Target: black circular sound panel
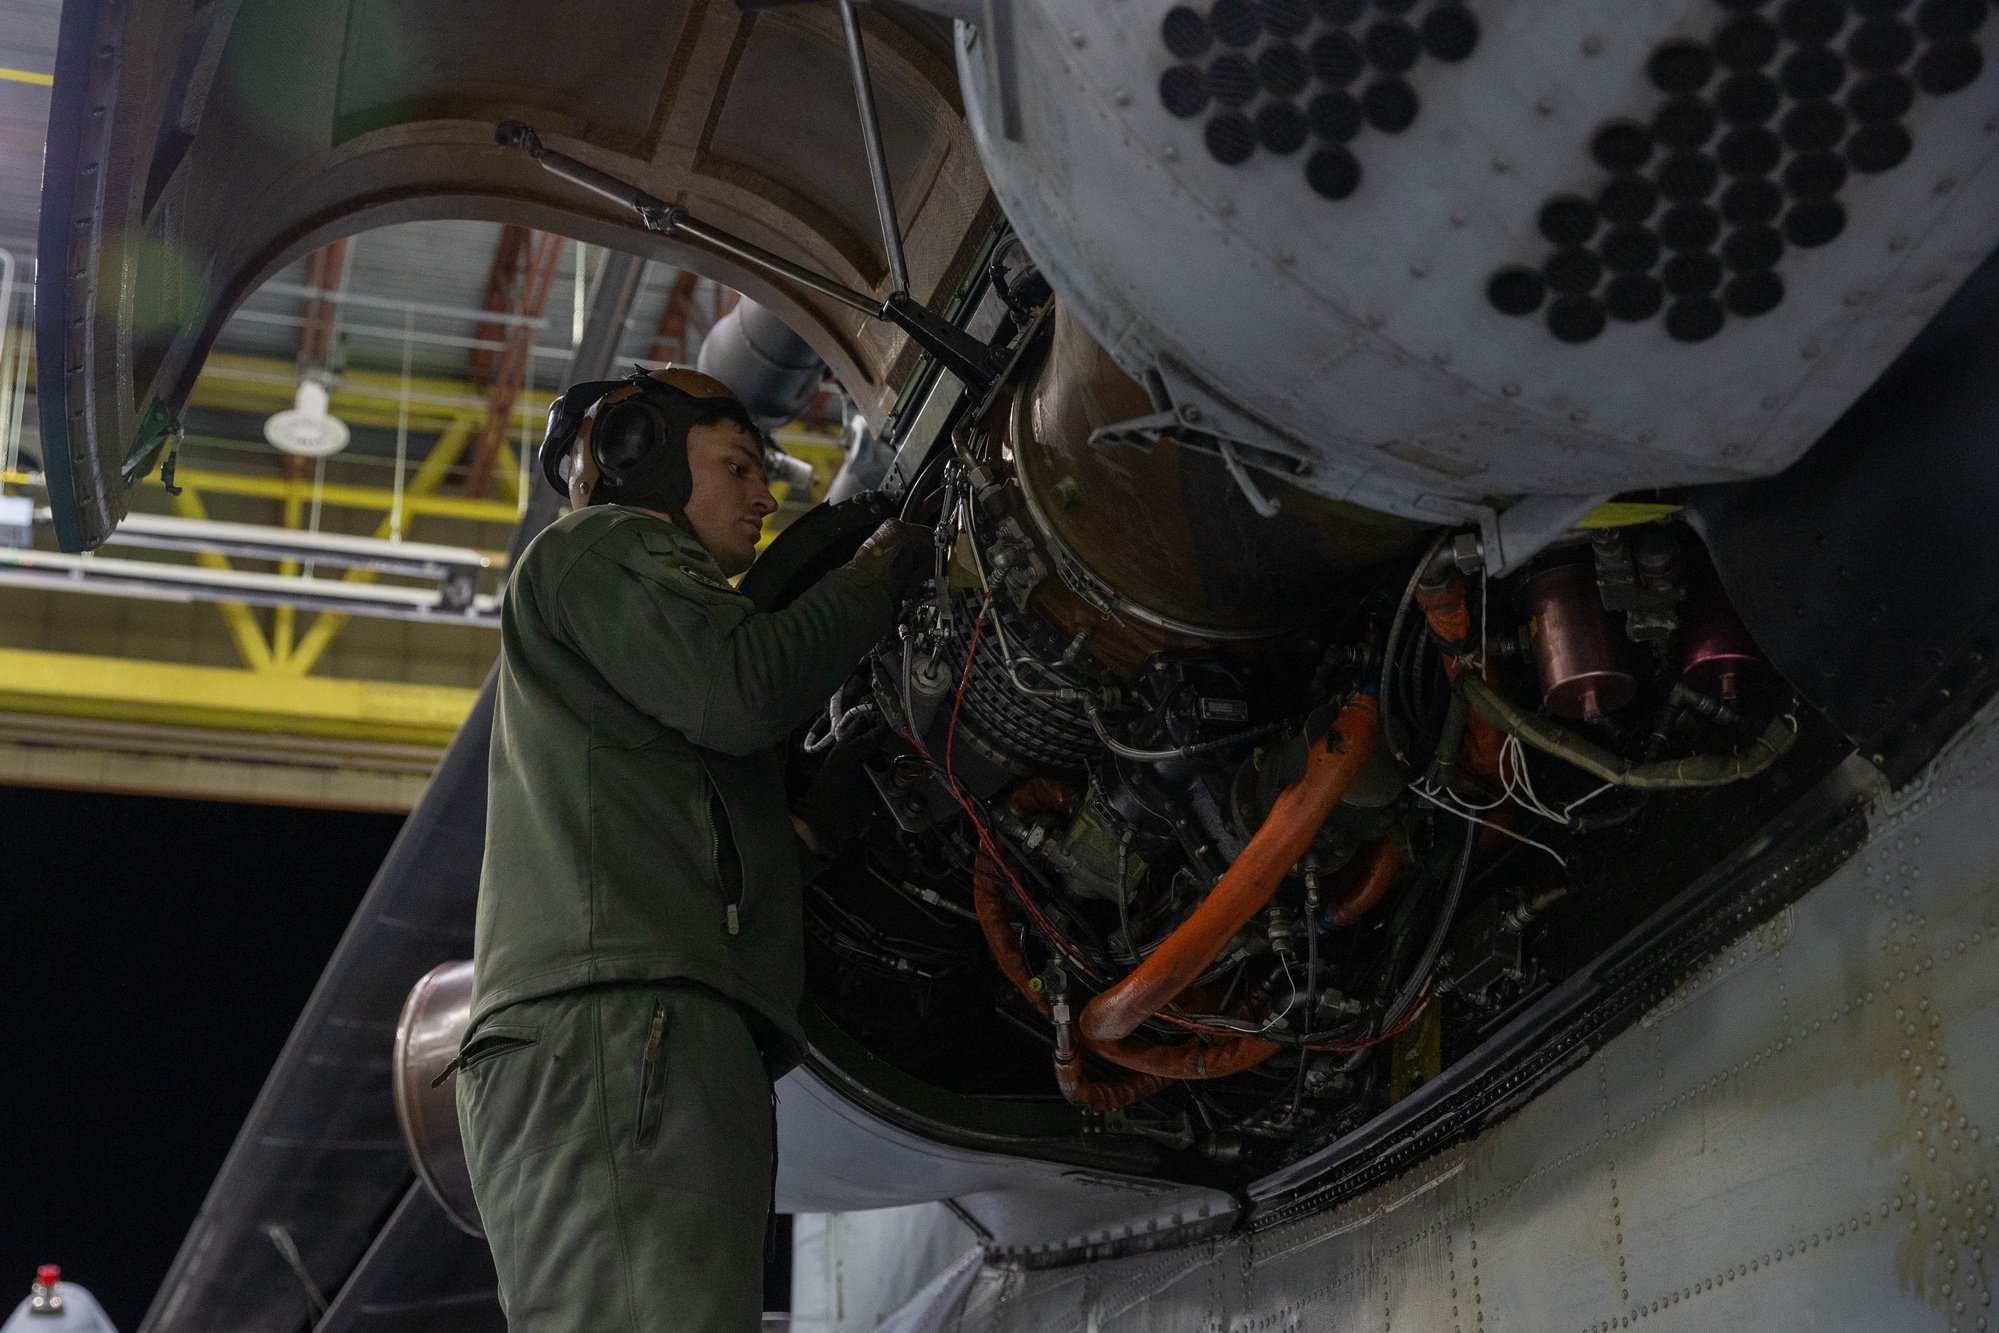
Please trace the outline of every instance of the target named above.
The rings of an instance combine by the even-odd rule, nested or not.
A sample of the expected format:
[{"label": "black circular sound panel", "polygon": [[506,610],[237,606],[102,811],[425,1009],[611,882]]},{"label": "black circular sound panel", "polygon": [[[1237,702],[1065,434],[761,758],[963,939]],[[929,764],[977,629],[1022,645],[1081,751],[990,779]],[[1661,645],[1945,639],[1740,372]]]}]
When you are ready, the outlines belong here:
[{"label": "black circular sound panel", "polygon": [[1480,39],[1480,23],[1465,0],[1212,0],[1211,5],[1175,5],[1161,19],[1160,39],[1176,62],[1161,75],[1156,91],[1163,107],[1176,118],[1200,121],[1202,141],[1210,157],[1226,166],[1240,165],[1261,152],[1302,161],[1306,186],[1325,200],[1346,199],[1360,187],[1364,173],[1348,145],[1364,127],[1392,135],[1407,130],[1421,114],[1421,100],[1409,77],[1425,59],[1454,64],[1471,56]]},{"label": "black circular sound panel", "polygon": [[[1919,95],[1948,96],[1970,85],[1985,69],[1977,34],[1987,20],[1987,0],[1716,0],[1717,24],[1710,40],[1669,39],[1649,53],[1643,72],[1659,98],[1649,118],[1618,119],[1598,127],[1587,146],[1590,159],[1607,175],[1591,187],[1550,197],[1538,212],[1537,229],[1550,248],[1539,265],[1510,264],[1489,277],[1485,296],[1494,309],[1515,318],[1539,314],[1557,340],[1582,344],[1600,335],[1612,320],[1633,324],[1659,317],[1672,339],[1698,343],[1719,333],[1730,318],[1755,318],[1777,308],[1787,290],[1778,269],[1787,250],[1833,243],[1848,225],[1841,193],[1854,176],[1887,172],[1907,158],[1913,143],[1904,121]],[[1206,31],[1204,20],[1186,10],[1186,20],[1168,16],[1168,45]]]}]

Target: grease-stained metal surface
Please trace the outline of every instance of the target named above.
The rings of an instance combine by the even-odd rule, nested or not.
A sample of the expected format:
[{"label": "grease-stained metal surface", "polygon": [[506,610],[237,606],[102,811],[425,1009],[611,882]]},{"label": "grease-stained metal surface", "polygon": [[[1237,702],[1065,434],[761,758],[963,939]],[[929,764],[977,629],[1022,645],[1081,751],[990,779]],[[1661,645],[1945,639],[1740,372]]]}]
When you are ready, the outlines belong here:
[{"label": "grease-stained metal surface", "polygon": [[968,1299],[958,1322],[964,1329],[1144,1333],[1322,1329],[1474,1333],[1785,1328],[1985,1332],[1992,1324],[1995,1128],[1999,1126],[1999,709],[1988,711],[1921,781],[1874,807],[1867,846],[1820,886],[1728,948],[1647,1016],[1507,1123],[1331,1213],[1252,1235],[1151,1255],[1046,1272],[990,1267]]}]

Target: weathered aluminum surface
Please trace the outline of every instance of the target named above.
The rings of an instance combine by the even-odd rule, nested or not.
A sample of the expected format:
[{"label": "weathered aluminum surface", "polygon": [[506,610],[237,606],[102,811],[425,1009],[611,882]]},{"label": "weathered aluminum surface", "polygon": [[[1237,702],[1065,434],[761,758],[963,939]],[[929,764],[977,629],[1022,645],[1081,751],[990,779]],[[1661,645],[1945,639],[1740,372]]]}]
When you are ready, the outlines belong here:
[{"label": "weathered aluminum surface", "polygon": [[[1183,120],[1165,106],[1160,82],[1178,62],[1162,38],[1162,19],[1177,0],[1108,4],[1022,0],[1005,5],[1004,54],[983,29],[960,28],[958,58],[968,118],[994,191],[1057,293],[1131,374],[1157,373],[1175,408],[1196,407],[1205,428],[1311,467],[1305,488],[1417,519],[1455,518],[1493,494],[1582,495],[1774,474],[1798,458],[1909,341],[1999,240],[1999,172],[1995,172],[1993,25],[1971,35],[1980,76],[1950,94],[1919,97],[1908,114],[1909,155],[1890,170],[1854,173],[1838,193],[1845,230],[1827,245],[1788,245],[1776,270],[1785,295],[1761,316],[1727,318],[1710,337],[1681,342],[1660,315],[1609,324],[1577,344],[1550,330],[1551,304],[1519,318],[1495,309],[1487,285],[1506,265],[1540,265],[1552,251],[1537,225],[1547,201],[1596,194],[1609,177],[1592,156],[1593,137],[1609,122],[1649,122],[1665,100],[1647,65],[1669,42],[1708,42],[1740,6],[1705,0],[1480,1],[1463,9],[1480,34],[1462,61],[1423,59],[1406,73],[1415,119],[1397,132],[1360,131],[1350,146],[1359,181],[1348,198],[1320,198],[1305,176],[1322,143],[1224,165],[1205,145],[1213,102]],[[1842,43],[1864,20],[1847,5],[1809,3]],[[1324,21],[1295,38],[1301,49],[1333,29]],[[1328,19],[1360,6],[1319,6]]]},{"label": "weathered aluminum surface", "polygon": [[1057,1270],[989,1267],[967,1301],[958,1326],[989,1331],[1359,1329],[1467,1333],[1786,1328],[1985,1332],[1991,1325],[1994,1129],[1999,1119],[1999,724],[1990,708],[1921,782],[1874,806],[1867,846],[1818,888],[1744,937],[1590,1061],[1503,1125],[1326,1215],[1201,1246]]}]

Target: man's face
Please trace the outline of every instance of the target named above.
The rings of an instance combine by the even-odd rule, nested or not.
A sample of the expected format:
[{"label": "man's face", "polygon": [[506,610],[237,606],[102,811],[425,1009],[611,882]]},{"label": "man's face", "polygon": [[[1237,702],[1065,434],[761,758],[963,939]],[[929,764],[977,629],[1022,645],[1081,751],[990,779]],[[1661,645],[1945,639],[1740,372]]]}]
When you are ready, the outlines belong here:
[{"label": "man's face", "polygon": [[778,507],[765,481],[762,453],[757,441],[736,422],[728,421],[693,427],[687,436],[687,453],[693,488],[684,510],[688,524],[726,576],[732,577],[747,570],[755,557],[764,517]]},{"label": "man's face", "polygon": [[[764,479],[762,454],[757,441],[733,421],[692,427],[686,443],[692,486],[691,496],[684,511],[688,524],[725,574],[732,577],[745,571],[754,560],[764,517],[778,507]],[[586,412],[569,478],[571,509],[586,508],[600,473],[589,442],[601,402]],[[605,402],[625,395],[613,394]]]}]

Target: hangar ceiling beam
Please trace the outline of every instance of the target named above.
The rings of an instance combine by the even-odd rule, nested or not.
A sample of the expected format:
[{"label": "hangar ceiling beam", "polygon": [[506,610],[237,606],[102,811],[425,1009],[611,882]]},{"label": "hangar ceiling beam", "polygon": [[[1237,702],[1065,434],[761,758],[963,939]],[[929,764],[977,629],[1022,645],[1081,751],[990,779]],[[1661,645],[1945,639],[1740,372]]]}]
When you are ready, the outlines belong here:
[{"label": "hangar ceiling beam", "polygon": [[[531,357],[535,329],[530,325],[512,323],[505,326],[504,346],[494,360],[485,421],[466,479],[465,493],[473,498],[483,496],[493,481],[496,459],[504,449],[514,414],[515,400],[523,388]],[[530,318],[541,317],[566,239],[551,232],[532,232],[525,255],[511,313]],[[486,337],[486,326],[481,326],[481,337]]]},{"label": "hangar ceiling beam", "polygon": [[333,365],[341,295],[345,285],[345,273],[349,242],[343,238],[313,251],[307,261],[306,293],[301,297],[301,322],[298,333],[298,365],[301,375],[313,370],[326,370]]}]

